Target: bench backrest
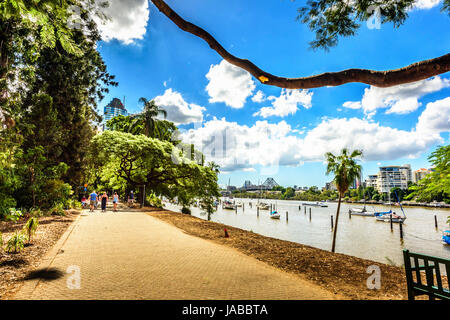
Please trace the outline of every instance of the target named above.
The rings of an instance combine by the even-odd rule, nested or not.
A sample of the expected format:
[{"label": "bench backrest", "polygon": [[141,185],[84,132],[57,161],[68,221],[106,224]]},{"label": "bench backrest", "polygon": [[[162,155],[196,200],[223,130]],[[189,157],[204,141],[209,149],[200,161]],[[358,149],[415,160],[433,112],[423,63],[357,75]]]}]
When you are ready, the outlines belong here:
[{"label": "bench backrest", "polygon": [[[403,250],[405,268],[408,290],[408,299],[414,300],[415,296],[427,294],[430,299],[438,298],[441,299],[450,299],[450,260],[416,253],[410,252],[407,249]],[[446,271],[447,279],[443,284],[443,278],[441,274],[440,265],[443,264]],[[421,274],[421,270],[425,270],[425,281],[422,281]],[[419,260],[423,260],[423,265],[419,264]],[[411,258],[414,262],[414,266],[411,265]],[[416,279],[414,281],[414,274]]]}]

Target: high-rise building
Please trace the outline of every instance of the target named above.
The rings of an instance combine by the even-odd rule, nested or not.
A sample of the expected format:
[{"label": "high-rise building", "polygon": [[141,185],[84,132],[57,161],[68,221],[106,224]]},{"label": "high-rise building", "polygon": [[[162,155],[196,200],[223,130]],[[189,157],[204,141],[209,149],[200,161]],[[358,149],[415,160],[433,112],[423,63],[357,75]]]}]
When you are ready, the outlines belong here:
[{"label": "high-rise building", "polygon": [[114,98],[109,104],[104,107],[104,123],[106,124],[107,121],[119,115],[123,115],[127,117],[128,113],[120,99],[116,98]]},{"label": "high-rise building", "polygon": [[379,170],[380,170],[377,176],[377,190],[381,193],[388,193],[393,188],[399,188],[405,190],[408,188],[408,182],[412,181],[412,177],[411,166],[408,164],[400,166],[390,166],[380,167]]}]

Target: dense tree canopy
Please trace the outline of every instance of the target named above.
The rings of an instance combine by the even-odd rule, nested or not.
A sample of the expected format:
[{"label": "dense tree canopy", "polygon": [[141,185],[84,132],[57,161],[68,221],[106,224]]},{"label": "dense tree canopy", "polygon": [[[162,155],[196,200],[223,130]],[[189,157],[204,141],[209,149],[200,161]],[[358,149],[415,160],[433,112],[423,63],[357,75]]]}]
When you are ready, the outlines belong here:
[{"label": "dense tree canopy", "polygon": [[126,188],[133,190],[140,186],[145,185],[147,190],[159,196],[164,196],[171,199],[177,197],[186,206],[195,198],[218,197],[217,172],[210,166],[204,166],[198,163],[170,142],[152,138],[146,136],[114,131],[106,131],[95,136],[92,141],[92,157],[101,173],[101,180],[107,187],[119,190]]},{"label": "dense tree canopy", "polygon": [[428,159],[433,166],[434,171],[427,175],[415,185],[411,187],[413,192],[406,199],[415,199],[418,201],[428,202],[435,201],[441,201],[450,202],[450,145],[446,146],[441,146],[430,155]]}]

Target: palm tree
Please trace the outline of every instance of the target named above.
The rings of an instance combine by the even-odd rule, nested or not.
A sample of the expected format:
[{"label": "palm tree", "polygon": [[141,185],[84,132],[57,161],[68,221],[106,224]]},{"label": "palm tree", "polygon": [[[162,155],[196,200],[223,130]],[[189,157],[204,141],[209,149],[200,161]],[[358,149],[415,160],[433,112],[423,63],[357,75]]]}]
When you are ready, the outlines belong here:
[{"label": "palm tree", "polygon": [[131,117],[134,119],[132,126],[133,127],[143,122],[144,126],[144,131],[145,135],[149,137],[154,135],[155,130],[156,126],[156,117],[161,113],[166,119],[167,115],[167,111],[157,106],[153,100],[148,101],[146,98],[140,97],[139,102],[143,103],[144,107],[142,112]]},{"label": "palm tree", "polygon": [[347,148],[343,148],[340,155],[336,156],[329,152],[325,153],[326,160],[328,164],[326,174],[334,173],[334,181],[339,193],[339,197],[334,230],[332,246],[331,252],[335,252],[335,247],[336,237],[341,200],[343,196],[355,179],[360,177],[362,167],[357,164],[357,157],[362,157],[362,150],[353,150],[350,155]]}]

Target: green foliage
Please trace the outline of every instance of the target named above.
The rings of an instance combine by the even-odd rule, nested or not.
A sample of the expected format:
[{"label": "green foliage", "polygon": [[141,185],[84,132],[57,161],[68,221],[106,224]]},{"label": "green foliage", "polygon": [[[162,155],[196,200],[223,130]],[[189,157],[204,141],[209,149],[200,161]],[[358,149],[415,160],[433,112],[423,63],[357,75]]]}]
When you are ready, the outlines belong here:
[{"label": "green foliage", "polygon": [[27,235],[28,243],[30,243],[39,225],[38,219],[35,217],[31,217],[24,226],[23,228],[23,232]]},{"label": "green foliage", "polygon": [[39,208],[31,208],[31,209],[29,213],[31,217],[39,218],[40,217],[44,216],[44,212]]},{"label": "green foliage", "polygon": [[16,232],[8,241],[6,247],[6,251],[9,253],[18,253],[24,249],[24,245],[26,241],[27,240],[26,235],[21,232]]},{"label": "green foliage", "polygon": [[427,175],[415,185],[410,185],[410,194],[406,198],[407,200],[414,199],[419,202],[446,201],[444,202],[450,203],[450,145],[439,147],[427,158],[434,167],[434,171]]},{"label": "green foliage", "polygon": [[148,195],[146,199],[150,206],[154,207],[161,208],[163,207],[161,199],[156,196],[156,195],[152,193],[153,194]]},{"label": "green foliage", "polygon": [[66,215],[64,208],[64,205],[62,203],[58,203],[53,206],[53,207],[49,209],[48,213],[51,215],[64,216]]},{"label": "green foliage", "polygon": [[16,222],[20,219],[23,215],[22,211],[18,210],[17,210],[14,208],[10,208],[8,212],[5,217],[5,220]]},{"label": "green foliage", "polygon": [[82,208],[82,203],[78,201],[73,199],[69,199],[67,202],[67,207],[68,209],[72,209],[81,210]]},{"label": "green foliage", "polygon": [[163,114],[165,118],[167,116],[167,112],[163,109],[159,107],[155,104],[154,100],[150,100],[150,101],[145,98],[141,97],[139,100],[139,102],[143,103],[144,107],[143,111],[140,113],[132,116],[133,120],[132,125],[131,123],[131,128],[138,125],[143,127],[144,133],[148,137],[155,137],[157,128],[155,124],[156,122],[156,118],[159,114]]},{"label": "green foliage", "polygon": [[2,248],[4,243],[3,242],[3,235],[0,231],[0,248]]},{"label": "green foliage", "polygon": [[329,152],[325,155],[327,162],[327,167],[326,174],[334,173],[334,182],[340,194],[343,195],[349,188],[356,178],[359,178],[361,174],[361,166],[356,163],[358,157],[362,156],[362,150],[354,150],[349,154],[348,150],[344,147],[340,155],[336,156]]},{"label": "green foliage", "polygon": [[98,165],[97,172],[101,172],[102,180],[108,187],[117,190],[124,186],[129,186],[130,191],[141,185],[146,185],[146,190],[159,196],[163,195],[170,199],[177,197],[188,205],[191,199],[211,194],[218,195],[217,174],[214,168],[200,165],[186,157],[182,151],[169,142],[151,138],[141,135],[134,135],[127,133],[106,131],[93,138],[91,156]]},{"label": "green foliage", "polygon": [[293,188],[289,187],[285,190],[285,191],[282,197],[284,199],[289,199],[294,197],[295,196],[295,192]]}]

